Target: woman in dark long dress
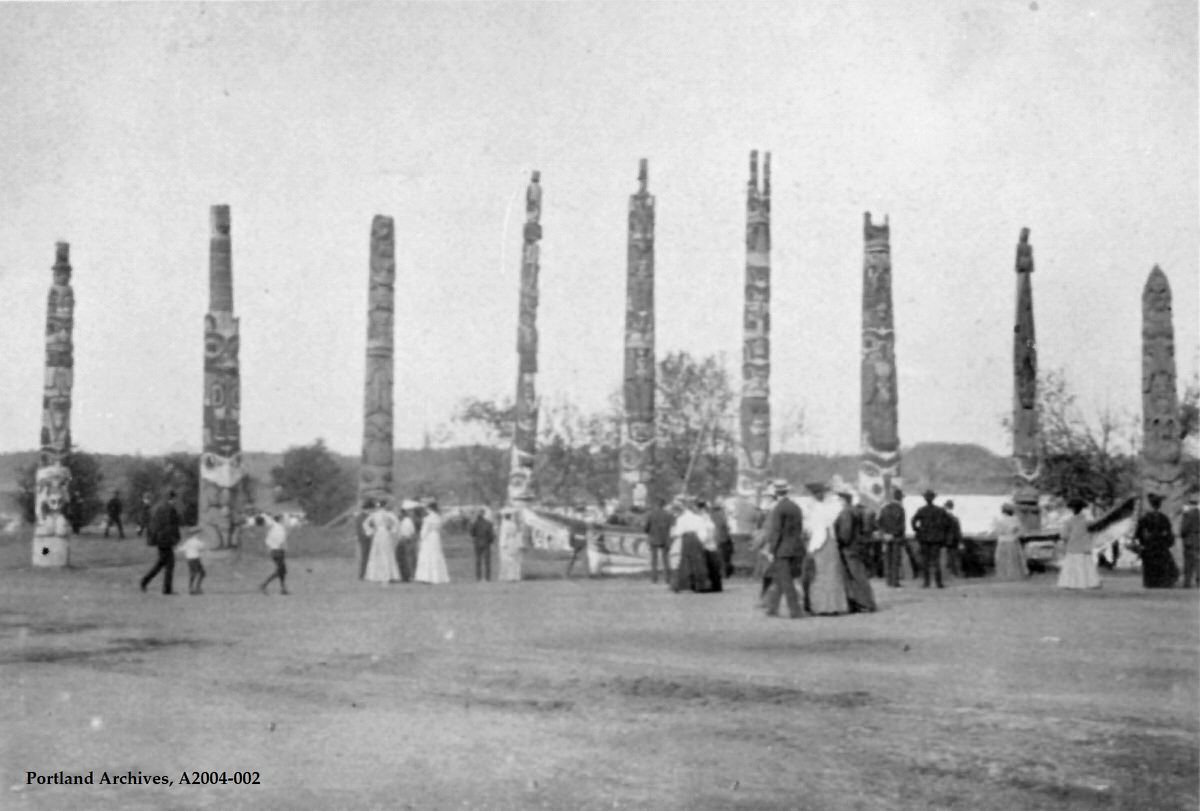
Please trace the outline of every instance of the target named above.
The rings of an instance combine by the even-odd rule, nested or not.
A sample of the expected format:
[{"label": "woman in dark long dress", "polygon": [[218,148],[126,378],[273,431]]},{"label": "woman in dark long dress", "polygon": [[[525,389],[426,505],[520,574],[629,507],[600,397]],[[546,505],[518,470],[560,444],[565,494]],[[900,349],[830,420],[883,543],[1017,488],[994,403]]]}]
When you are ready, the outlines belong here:
[{"label": "woman in dark long dress", "polygon": [[850,612],[872,612],[877,609],[869,580],[869,573],[864,559],[866,543],[863,536],[861,519],[851,506],[852,496],[846,492],[840,492],[839,496],[843,499],[844,506],[835,523],[835,532],[838,546],[845,569],[844,583]]},{"label": "woman in dark long dress", "polygon": [[1137,524],[1134,537],[1139,548],[1142,565],[1143,584],[1145,588],[1170,588],[1174,586],[1179,575],[1179,571],[1170,550],[1174,543],[1174,535],[1169,519],[1159,511],[1163,498],[1156,494],[1151,494],[1146,498],[1152,510],[1141,516]]}]

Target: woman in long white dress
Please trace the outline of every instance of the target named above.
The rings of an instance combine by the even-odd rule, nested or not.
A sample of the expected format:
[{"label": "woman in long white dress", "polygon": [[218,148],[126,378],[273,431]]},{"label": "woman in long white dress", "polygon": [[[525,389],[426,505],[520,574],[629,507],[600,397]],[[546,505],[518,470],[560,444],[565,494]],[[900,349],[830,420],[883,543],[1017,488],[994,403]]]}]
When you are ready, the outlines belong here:
[{"label": "woman in long white dress", "polygon": [[421,525],[416,571],[414,581],[432,584],[442,584],[450,582],[442,547],[441,533],[443,521],[436,502],[429,502],[428,511]]},{"label": "woman in long white dress", "polygon": [[374,508],[363,522],[364,532],[372,538],[364,580],[386,584],[400,580],[400,572],[396,557],[396,551],[400,528],[399,518],[380,502],[374,502]]},{"label": "woman in long white dress", "polygon": [[993,530],[997,537],[997,541],[994,560],[996,580],[1012,581],[1025,579],[1030,575],[1019,540],[1020,532],[1020,525],[1012,505],[1007,503],[1002,506],[1002,515],[994,521]]},{"label": "woman in long white dress", "polygon": [[828,498],[828,487],[809,485],[810,489],[818,500],[806,517],[806,523],[811,531],[805,563],[805,599],[807,610],[817,615],[831,615],[847,613],[849,609],[845,588],[845,574],[835,535],[835,522],[841,509]]},{"label": "woman in long white dress", "polygon": [[1097,565],[1093,552],[1092,536],[1087,527],[1087,519],[1081,514],[1086,502],[1077,498],[1071,500],[1068,504],[1073,514],[1064,527],[1061,534],[1065,541],[1065,555],[1061,562],[1057,585],[1062,588],[1079,589],[1099,588],[1101,583]]},{"label": "woman in long white dress", "polygon": [[521,562],[523,542],[521,524],[519,517],[513,508],[507,507],[501,511],[501,520],[498,545],[499,566],[498,579],[502,581],[518,581],[522,579]]}]

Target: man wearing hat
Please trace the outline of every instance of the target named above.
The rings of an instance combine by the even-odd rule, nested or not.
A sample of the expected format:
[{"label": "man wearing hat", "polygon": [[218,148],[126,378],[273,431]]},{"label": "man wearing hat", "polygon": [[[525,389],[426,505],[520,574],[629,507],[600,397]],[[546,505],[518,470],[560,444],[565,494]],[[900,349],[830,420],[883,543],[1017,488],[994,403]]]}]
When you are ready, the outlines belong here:
[{"label": "man wearing hat", "polygon": [[410,500],[404,500],[401,504],[398,538],[396,554],[402,582],[411,582],[415,571],[416,563],[416,544],[418,529],[414,515],[419,506],[417,502]]},{"label": "man wearing hat", "polygon": [[923,494],[926,504],[919,508],[912,518],[912,527],[921,551],[921,567],[923,571],[923,588],[929,588],[932,572],[938,588],[943,588],[942,572],[940,562],[940,555],[948,534],[946,530],[948,523],[943,509],[933,503],[937,493],[928,488]]},{"label": "man wearing hat", "polygon": [[1184,588],[1196,588],[1198,584],[1198,563],[1200,563],[1200,508],[1200,488],[1194,488],[1189,492],[1185,508],[1181,516],[1180,533],[1183,549],[1184,574],[1182,584]]},{"label": "man wearing hat", "polygon": [[794,578],[802,569],[805,553],[803,534],[803,515],[798,505],[789,497],[790,487],[786,480],[779,479],[772,485],[777,500],[767,518],[764,533],[764,544],[770,566],[767,573],[772,580],[764,601],[766,616],[778,616],[780,596],[785,597],[791,618],[799,618],[802,614],[799,596],[795,586]]},{"label": "man wearing hat", "polygon": [[657,506],[650,510],[645,520],[644,529],[648,536],[651,561],[651,573],[652,583],[658,583],[659,558],[664,569],[666,582],[671,583],[672,575],[669,559],[669,551],[671,544],[671,531],[675,518],[666,508],[666,501],[660,497],[657,501]]}]

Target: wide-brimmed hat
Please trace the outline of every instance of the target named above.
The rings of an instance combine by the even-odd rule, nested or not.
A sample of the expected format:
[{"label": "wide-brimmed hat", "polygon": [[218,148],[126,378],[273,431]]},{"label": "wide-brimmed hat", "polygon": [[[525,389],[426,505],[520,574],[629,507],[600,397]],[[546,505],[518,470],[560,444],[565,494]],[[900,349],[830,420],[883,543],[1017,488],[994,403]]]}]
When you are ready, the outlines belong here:
[{"label": "wide-brimmed hat", "polygon": [[417,509],[420,505],[418,502],[410,499],[406,499],[401,502],[400,507],[403,510],[408,510]]},{"label": "wide-brimmed hat", "polygon": [[830,487],[826,484],[822,482],[805,483],[806,488],[814,497],[820,497],[829,491]]},{"label": "wide-brimmed hat", "polygon": [[780,478],[773,481],[771,485],[773,490],[777,494],[784,494],[789,492],[791,488],[790,483],[785,479]]},{"label": "wide-brimmed hat", "polygon": [[931,489],[926,488],[922,495],[924,499],[930,500],[936,498],[936,492]]}]

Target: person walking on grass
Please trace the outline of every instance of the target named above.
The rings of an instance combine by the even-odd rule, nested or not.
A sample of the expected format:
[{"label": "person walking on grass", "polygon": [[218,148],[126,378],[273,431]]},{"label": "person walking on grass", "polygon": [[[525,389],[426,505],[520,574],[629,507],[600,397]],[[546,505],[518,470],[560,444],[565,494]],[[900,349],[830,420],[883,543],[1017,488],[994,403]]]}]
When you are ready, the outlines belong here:
[{"label": "person walking on grass", "polygon": [[110,529],[114,526],[118,529],[118,539],[124,540],[123,526],[121,520],[123,509],[123,505],[121,500],[119,491],[114,491],[112,496],[106,504],[107,521],[105,526],[104,537],[108,538]]},{"label": "person walking on grass", "polygon": [[188,566],[189,580],[189,594],[194,595],[202,594],[201,584],[206,575],[202,560],[202,553],[205,547],[199,529],[192,531],[181,546]]},{"label": "person walking on grass", "polygon": [[782,479],[774,482],[773,489],[777,500],[767,518],[763,533],[763,543],[764,555],[769,565],[767,577],[771,578],[763,598],[763,607],[768,618],[778,616],[781,596],[786,600],[789,616],[794,619],[802,616],[801,601],[795,585],[795,578],[802,569],[806,552],[803,534],[803,515],[798,505],[789,498],[790,484]]},{"label": "person walking on grass", "polygon": [[261,513],[256,519],[256,525],[266,527],[265,543],[276,569],[260,586],[260,590],[265,596],[269,584],[275,579],[279,579],[281,596],[290,594],[286,587],[286,558],[287,532],[280,515],[271,516]]},{"label": "person walking on grass", "polygon": [[147,544],[156,547],[158,552],[157,562],[140,581],[141,590],[145,592],[150,581],[162,570],[163,574],[163,595],[173,595],[174,548],[180,539],[180,517],[174,503],[176,494],[171,490],[153,512],[148,530]]},{"label": "person walking on grass", "polygon": [[153,503],[152,496],[148,491],[142,494],[141,504],[138,509],[138,527],[137,536],[140,537],[148,531],[152,513]]}]

